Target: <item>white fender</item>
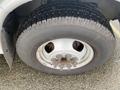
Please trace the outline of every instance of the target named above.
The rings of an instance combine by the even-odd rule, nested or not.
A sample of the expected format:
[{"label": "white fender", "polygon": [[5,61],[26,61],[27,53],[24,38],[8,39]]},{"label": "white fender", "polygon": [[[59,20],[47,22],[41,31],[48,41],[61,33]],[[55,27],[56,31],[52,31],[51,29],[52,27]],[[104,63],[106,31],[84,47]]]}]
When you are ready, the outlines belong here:
[{"label": "white fender", "polygon": [[120,24],[118,20],[113,20],[115,21],[111,20],[110,23],[111,26],[113,31],[116,36],[116,37],[120,38]]},{"label": "white fender", "polygon": [[24,4],[25,3],[32,1],[33,0],[3,0],[1,1],[0,2],[0,54],[3,54],[3,52],[1,44],[1,34],[3,23],[8,14],[14,10],[16,8]]}]

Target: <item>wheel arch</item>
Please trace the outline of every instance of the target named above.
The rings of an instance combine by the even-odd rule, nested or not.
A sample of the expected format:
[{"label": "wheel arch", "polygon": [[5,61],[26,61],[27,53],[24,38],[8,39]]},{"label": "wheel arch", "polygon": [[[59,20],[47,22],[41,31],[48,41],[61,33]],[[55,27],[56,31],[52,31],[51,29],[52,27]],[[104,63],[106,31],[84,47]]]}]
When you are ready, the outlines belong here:
[{"label": "wheel arch", "polygon": [[[79,3],[79,1],[87,3],[94,3],[92,4],[96,6],[96,7],[106,18],[111,19],[118,19],[120,14],[120,1],[116,0],[72,0],[74,1],[78,1]],[[53,2],[56,0],[34,0],[30,2],[28,2],[25,4],[18,6],[19,7],[15,9],[16,11],[19,15],[23,12],[25,13],[21,15],[23,16],[26,15],[27,15],[42,4]],[[62,0],[65,1],[67,0]]]},{"label": "wheel arch", "polygon": [[[0,6],[0,10],[1,8],[5,11],[1,11],[5,14],[1,16],[3,18],[2,22],[3,24],[8,16],[9,18],[9,14],[15,11],[18,15],[24,16],[27,15],[42,4],[49,3],[49,2],[53,2],[56,0],[11,0],[11,3],[5,6],[4,7],[4,3],[5,5],[7,0],[5,0],[3,4],[1,5]],[[109,19],[115,19],[119,17],[120,13],[120,1],[116,0],[72,0],[75,1],[80,1],[88,3],[94,3],[92,4],[97,6],[95,7],[104,15]]]},{"label": "wheel arch", "polygon": [[[1,42],[1,54],[4,54],[4,56],[6,60],[8,65],[9,65],[10,69],[12,68],[12,64],[15,56],[15,49],[13,36],[15,31],[16,32],[19,25],[19,22],[17,20],[17,15],[21,20],[21,16],[24,17],[25,17],[32,11],[36,8],[40,6],[40,5],[45,3],[46,0],[13,0],[9,1],[9,5],[8,2],[8,0],[4,1],[3,1],[1,5],[0,3],[0,13],[1,11],[0,18],[1,16],[0,20],[1,19],[0,23],[1,37],[0,36],[1,40],[0,38]],[[24,12],[24,14],[20,14],[22,13]],[[5,6],[3,5],[8,4]],[[27,10],[27,14],[26,12]]]}]

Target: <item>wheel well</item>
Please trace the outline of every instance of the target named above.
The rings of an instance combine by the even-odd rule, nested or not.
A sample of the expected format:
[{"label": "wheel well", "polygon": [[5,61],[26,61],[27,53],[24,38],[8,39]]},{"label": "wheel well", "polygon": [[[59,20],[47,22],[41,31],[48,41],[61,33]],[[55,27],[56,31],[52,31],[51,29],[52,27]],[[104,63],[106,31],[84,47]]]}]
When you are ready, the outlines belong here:
[{"label": "wheel well", "polygon": [[34,10],[40,6],[40,5],[45,4],[47,0],[34,0],[31,2],[29,2],[22,5],[17,8],[7,15],[7,16],[3,24],[3,29],[4,27],[6,31],[11,35],[13,35],[16,31],[19,26],[19,25],[25,18],[26,17]]},{"label": "wheel well", "polygon": [[[6,18],[4,22],[3,26],[8,33],[12,36],[13,36],[16,31],[17,31],[20,24],[25,18],[26,17],[33,11],[37,8],[44,4],[49,3],[56,1],[58,0],[34,0],[32,1],[27,3],[20,6],[11,12]],[[110,20],[110,19],[114,19],[119,17],[120,11],[120,9],[117,8],[120,8],[120,3],[117,2],[113,0],[108,0],[110,1],[106,0],[70,0],[73,1],[79,2],[82,1],[80,2],[92,3],[95,8],[101,12],[106,18]],[[111,6],[112,8],[110,9],[109,7]],[[65,1],[67,0],[63,0],[61,1]],[[102,4],[104,5],[101,5]]]}]

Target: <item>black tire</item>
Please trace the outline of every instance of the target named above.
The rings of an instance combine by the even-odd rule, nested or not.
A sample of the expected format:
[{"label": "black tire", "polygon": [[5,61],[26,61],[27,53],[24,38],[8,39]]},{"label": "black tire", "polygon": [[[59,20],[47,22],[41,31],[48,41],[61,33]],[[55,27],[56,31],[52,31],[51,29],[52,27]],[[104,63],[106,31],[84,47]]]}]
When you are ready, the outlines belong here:
[{"label": "black tire", "polygon": [[[83,19],[82,15],[75,16],[71,14],[70,16],[68,15],[61,15],[60,12],[58,17],[57,11],[58,13],[59,11],[59,9],[57,9],[59,5],[55,4],[56,6],[56,10],[54,6],[54,10],[50,11],[43,11],[43,14],[46,15],[47,20],[44,20],[43,16],[42,18],[42,14],[39,14],[41,10],[41,8],[38,9],[34,12],[26,19],[24,23],[22,23],[20,28],[17,34],[18,39],[17,40],[16,45],[16,49],[19,57],[28,65],[36,69],[47,73],[61,75],[67,75],[83,73],[84,72],[92,69],[105,63],[112,55],[115,48],[115,39],[111,31],[107,22],[107,21],[103,15],[101,15],[98,11],[90,12],[92,11],[88,9],[87,12],[84,8],[84,15],[86,11],[88,14],[85,19],[84,17]],[[37,60],[36,55],[37,48],[42,44],[50,40],[57,39],[59,38],[75,38],[83,41],[87,43],[93,47],[95,54],[94,58],[89,64],[85,66],[74,70],[67,71],[62,71],[49,68],[43,65]],[[74,11],[72,12],[73,14],[76,13],[75,8],[76,10],[76,6],[70,9],[70,7],[66,7],[63,9],[60,8],[61,12],[66,12],[68,9],[68,13],[70,12],[69,9],[70,10]],[[83,11],[80,7],[79,9],[81,9],[76,11],[81,11],[78,13],[83,13]],[[56,12],[56,15],[49,17],[51,14],[51,12],[55,14]],[[89,18],[89,16],[91,17],[93,18]]]}]

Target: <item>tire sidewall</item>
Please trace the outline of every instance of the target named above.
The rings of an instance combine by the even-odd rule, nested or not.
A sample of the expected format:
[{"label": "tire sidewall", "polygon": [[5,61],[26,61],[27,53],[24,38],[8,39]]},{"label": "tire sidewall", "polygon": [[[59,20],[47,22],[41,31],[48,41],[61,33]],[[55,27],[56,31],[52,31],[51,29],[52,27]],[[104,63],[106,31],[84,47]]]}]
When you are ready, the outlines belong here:
[{"label": "tire sidewall", "polygon": [[[34,68],[38,70],[40,70],[47,73],[62,75],[79,74],[94,68],[100,65],[105,63],[110,57],[113,53],[115,46],[115,39],[107,36],[107,35],[104,34],[104,35],[98,30],[94,30],[79,26],[75,25],[52,25],[51,27],[51,25],[44,27],[42,27],[38,25],[35,26],[38,28],[31,27],[30,30],[28,29],[23,32],[19,37],[16,44],[16,47],[18,55],[25,63]],[[93,48],[94,52],[94,57],[92,61],[88,64],[85,66],[74,70],[64,71],[57,70],[49,68],[43,65],[37,60],[36,56],[36,52],[39,46],[48,41],[56,39],[60,39],[58,38],[69,38],[81,40],[87,43]],[[106,31],[110,33],[112,32]],[[112,37],[112,34],[111,35]]]}]

